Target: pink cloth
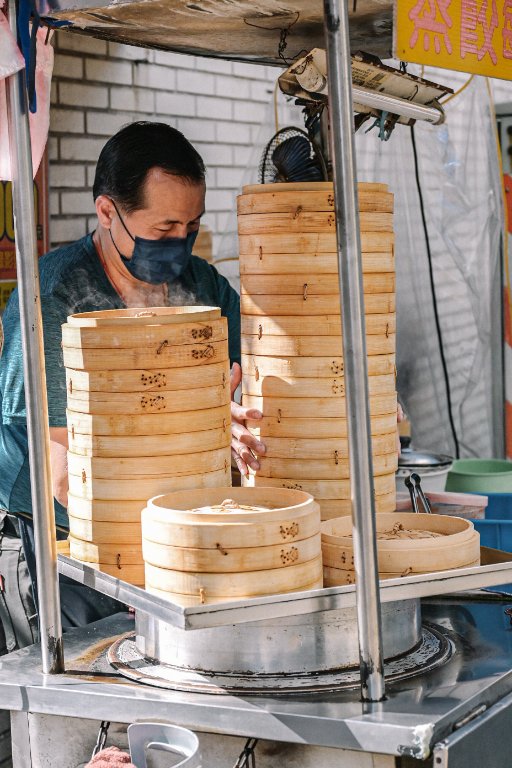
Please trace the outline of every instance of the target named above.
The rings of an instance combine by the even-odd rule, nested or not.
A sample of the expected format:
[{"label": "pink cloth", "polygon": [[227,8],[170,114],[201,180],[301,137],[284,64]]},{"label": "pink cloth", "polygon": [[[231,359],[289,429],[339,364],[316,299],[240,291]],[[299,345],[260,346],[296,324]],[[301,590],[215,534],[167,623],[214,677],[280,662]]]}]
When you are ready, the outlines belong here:
[{"label": "pink cloth", "polygon": [[86,766],[85,768],[137,768],[131,763],[129,754],[122,751],[118,748],[113,746],[100,751]]}]

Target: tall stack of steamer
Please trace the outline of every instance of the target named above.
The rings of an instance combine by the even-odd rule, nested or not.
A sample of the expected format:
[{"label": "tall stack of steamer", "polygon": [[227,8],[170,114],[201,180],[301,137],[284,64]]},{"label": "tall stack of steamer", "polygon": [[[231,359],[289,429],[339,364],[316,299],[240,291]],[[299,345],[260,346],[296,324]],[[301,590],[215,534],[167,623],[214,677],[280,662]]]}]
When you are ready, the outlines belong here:
[{"label": "tall stack of steamer", "polygon": [[231,483],[230,448],[230,395],[227,321],[216,307],[171,307],[103,311],[70,316],[63,328],[63,351],[66,370],[67,398],[70,549],[71,555],[123,580],[140,585],[144,584],[141,530],[141,512],[150,496],[179,490],[225,486]]},{"label": "tall stack of steamer", "polygon": [[[351,513],[344,375],[333,186],[327,182],[249,186],[238,199],[238,224],[240,249],[243,404],[263,411],[263,421],[250,424],[251,431],[266,443],[267,453],[260,461],[261,469],[244,480],[247,485],[272,485],[298,489],[311,493],[320,504],[323,520]],[[393,196],[384,184],[359,184],[359,199],[373,459],[377,512],[389,512],[395,510],[396,432],[395,345],[395,278],[393,216]]]}]

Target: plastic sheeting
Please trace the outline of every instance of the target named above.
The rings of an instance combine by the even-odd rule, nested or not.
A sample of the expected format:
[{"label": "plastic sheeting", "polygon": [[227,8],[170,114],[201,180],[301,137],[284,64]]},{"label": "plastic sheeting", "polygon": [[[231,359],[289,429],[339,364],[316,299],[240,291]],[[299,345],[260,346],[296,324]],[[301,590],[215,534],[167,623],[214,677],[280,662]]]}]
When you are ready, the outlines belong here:
[{"label": "plastic sheeting", "polygon": [[[503,436],[501,300],[500,291],[500,241],[503,224],[500,178],[497,157],[494,118],[485,81],[476,77],[469,87],[446,106],[447,122],[439,127],[417,123],[415,128],[420,180],[423,193],[443,348],[445,353],[455,432],[461,456],[490,456],[501,452]],[[449,422],[447,388],[440,357],[440,344],[434,320],[434,297],[430,283],[426,244],[420,216],[419,196],[415,179],[410,129],[397,128],[388,143],[375,145],[371,134],[358,136],[357,145],[359,179],[386,181],[395,193],[397,289],[397,386],[401,400],[412,425],[413,441],[417,447],[455,455],[456,445]],[[452,80],[452,73],[436,71],[425,74],[428,79]]]}]

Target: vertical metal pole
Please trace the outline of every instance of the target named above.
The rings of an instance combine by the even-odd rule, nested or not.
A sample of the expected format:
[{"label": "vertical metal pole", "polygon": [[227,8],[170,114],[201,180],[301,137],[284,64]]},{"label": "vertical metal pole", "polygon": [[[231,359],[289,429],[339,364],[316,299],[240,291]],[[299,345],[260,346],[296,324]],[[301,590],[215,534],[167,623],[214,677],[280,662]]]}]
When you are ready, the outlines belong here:
[{"label": "vertical metal pole", "polygon": [[344,367],[352,505],[361,681],[362,701],[381,701],[385,696],[375,523],[373,476],[364,314],[364,304],[353,121],[352,87],[348,13],[346,0],[324,0],[324,20],[327,50],[331,144],[338,245],[338,263],[342,324]]},{"label": "vertical metal pole", "polygon": [[[13,200],[17,271],[28,435],[31,485],[35,537],[42,661],[43,673],[59,673],[64,671],[64,665],[57,564],[56,535],[51,474],[47,398],[36,235],[30,132],[24,70],[8,78],[7,102],[10,150],[13,184]],[[8,7],[9,21],[13,36],[17,37],[16,0],[9,0]]]}]

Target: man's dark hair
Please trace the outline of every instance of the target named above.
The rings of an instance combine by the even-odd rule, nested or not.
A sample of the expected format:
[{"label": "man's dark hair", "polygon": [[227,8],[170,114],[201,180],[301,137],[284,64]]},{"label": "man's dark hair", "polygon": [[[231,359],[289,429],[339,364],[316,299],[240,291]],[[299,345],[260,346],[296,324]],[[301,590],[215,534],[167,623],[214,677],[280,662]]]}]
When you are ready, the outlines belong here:
[{"label": "man's dark hair", "polygon": [[187,139],[176,129],[164,123],[138,121],[124,127],[108,140],[101,152],[98,160],[93,187],[94,201],[100,195],[106,195],[112,198],[128,213],[144,207],[144,185],[147,174],[151,169],[157,167],[172,175],[179,177],[191,183],[202,183],[205,178],[205,169],[203,161],[199,154]]}]

